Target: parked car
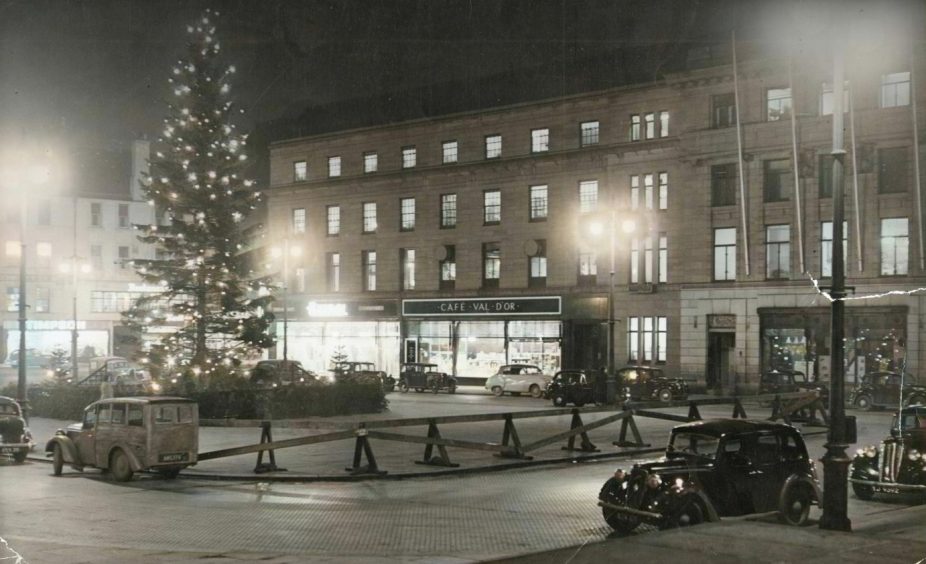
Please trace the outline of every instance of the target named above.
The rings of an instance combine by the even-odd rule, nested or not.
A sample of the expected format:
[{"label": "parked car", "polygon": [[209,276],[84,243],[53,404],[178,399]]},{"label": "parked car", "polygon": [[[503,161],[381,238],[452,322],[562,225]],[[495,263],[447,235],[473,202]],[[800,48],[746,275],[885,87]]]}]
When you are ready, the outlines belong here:
[{"label": "parked car", "polygon": [[104,381],[109,382],[117,393],[157,393],[161,391],[161,385],[152,378],[149,370],[122,357],[97,357],[90,360],[89,365],[89,375],[74,381],[69,372],[65,375],[65,383],[73,384],[79,386],[100,386]]},{"label": "parked car", "polygon": [[[25,364],[27,368],[45,367],[50,361],[50,357],[34,349],[26,349],[26,360]],[[9,365],[13,368],[18,368],[19,364],[19,349],[14,349],[9,353],[8,360]]]},{"label": "parked car", "polygon": [[859,409],[868,410],[877,407],[898,408],[901,403],[901,392],[903,396],[902,405],[926,404],[926,386],[914,384],[914,379],[912,375],[906,373],[903,378],[903,387],[901,391],[901,374],[893,372],[872,372],[863,376],[858,386],[849,393],[849,404]]},{"label": "parked car", "polygon": [[485,383],[485,389],[492,391],[495,396],[500,396],[506,393],[517,395],[528,393],[535,398],[540,398],[550,381],[552,377],[543,373],[541,369],[535,365],[525,364],[512,364],[499,367],[498,371],[487,379]]},{"label": "parked car", "polygon": [[84,409],[83,421],[58,430],[55,435],[46,445],[46,455],[52,458],[54,475],[60,476],[65,463],[79,470],[92,467],[110,471],[114,479],[121,482],[130,480],[135,472],[153,470],[173,479],[183,468],[196,464],[198,448],[198,407],[195,401],[177,397],[125,397],[99,400]]},{"label": "parked car", "polygon": [[664,528],[693,525],[723,517],[777,511],[784,522],[793,525],[804,525],[807,521],[811,505],[818,504],[821,498],[815,470],[799,430],[786,424],[738,419],[719,419],[684,424],[673,428],[664,458],[634,465],[629,471],[619,470],[601,488],[598,504],[607,523],[617,531],[628,533],[642,523]]},{"label": "parked car", "polygon": [[829,383],[814,380],[800,371],[788,369],[773,369],[763,374],[760,380],[759,394],[779,394],[806,391],[818,391],[822,400],[827,404],[829,395]]},{"label": "parked car", "polygon": [[312,372],[307,370],[302,366],[300,361],[292,360],[271,359],[258,361],[250,372],[250,382],[255,385],[266,387],[275,387],[285,385],[302,385],[316,382],[317,376]]},{"label": "parked car", "polygon": [[374,364],[370,362],[346,361],[335,362],[332,372],[336,381],[370,382],[375,381],[379,383],[383,386],[384,391],[393,391],[396,384],[395,378],[383,371],[377,370]]},{"label": "parked car", "polygon": [[926,405],[917,405],[903,408],[891,423],[890,436],[884,439],[879,447],[871,445],[857,451],[852,464],[850,479],[854,493],[859,499],[870,500],[876,493],[885,494],[926,494]]},{"label": "parked car", "polygon": [[452,394],[456,392],[457,382],[455,377],[439,371],[436,364],[424,363],[402,363],[398,386],[399,392],[406,393],[411,389],[420,392],[427,390],[437,393],[442,389]]},{"label": "parked car", "polygon": [[596,371],[574,369],[560,370],[555,374],[545,390],[544,397],[552,400],[554,406],[561,407],[571,403],[578,407],[582,407],[587,403],[595,403],[599,399],[598,387],[603,380],[601,374]]},{"label": "parked car", "polygon": [[21,407],[15,399],[0,395],[0,455],[9,455],[18,463],[24,462],[28,453],[32,447],[33,443],[31,434],[22,415]]},{"label": "parked car", "polygon": [[638,401],[657,400],[664,402],[688,399],[688,384],[684,379],[670,378],[665,375],[662,369],[648,366],[628,366],[618,370],[617,377],[623,388],[625,399]]}]

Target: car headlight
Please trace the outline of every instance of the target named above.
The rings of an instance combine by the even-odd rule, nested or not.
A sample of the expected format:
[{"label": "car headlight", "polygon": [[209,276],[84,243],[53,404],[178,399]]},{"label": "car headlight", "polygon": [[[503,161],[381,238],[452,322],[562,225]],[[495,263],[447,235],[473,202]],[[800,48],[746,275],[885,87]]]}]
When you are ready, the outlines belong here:
[{"label": "car headlight", "polygon": [[661,477],[657,474],[652,474],[647,477],[646,482],[646,486],[651,489],[659,488],[662,482]]},{"label": "car headlight", "polygon": [[674,483],[674,487],[679,490],[680,490],[684,488],[684,480],[681,478],[676,478],[676,479]]},{"label": "car headlight", "polygon": [[161,388],[160,384],[156,382],[152,382],[151,385],[151,389],[156,392],[161,390]]}]

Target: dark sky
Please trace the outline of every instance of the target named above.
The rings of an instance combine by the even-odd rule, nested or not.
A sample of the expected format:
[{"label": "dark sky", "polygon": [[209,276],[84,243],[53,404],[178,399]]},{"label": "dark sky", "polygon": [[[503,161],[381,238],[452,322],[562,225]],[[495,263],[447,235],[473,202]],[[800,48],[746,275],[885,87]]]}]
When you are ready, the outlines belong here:
[{"label": "dark sky", "polygon": [[[688,45],[726,39],[734,26],[742,42],[777,41],[807,22],[794,11],[815,8],[827,20],[823,2],[677,0],[303,0],[195,1],[185,0],[0,0],[0,140],[43,142],[44,137],[87,146],[120,147],[137,135],[155,136],[165,112],[168,70],[182,52],[186,26],[207,6],[219,10],[218,33],[228,62],[237,66],[236,101],[249,112],[242,125],[275,120],[288,123],[308,106],[335,104],[342,108],[371,107],[365,100],[373,97],[397,108],[381,107],[367,119],[371,122],[521,101],[651,79],[684,58]],[[835,5],[866,19],[876,19],[891,5],[922,12],[923,2],[873,2],[842,2]],[[445,105],[423,99],[432,89]],[[309,123],[309,131],[325,129],[325,123]]]}]

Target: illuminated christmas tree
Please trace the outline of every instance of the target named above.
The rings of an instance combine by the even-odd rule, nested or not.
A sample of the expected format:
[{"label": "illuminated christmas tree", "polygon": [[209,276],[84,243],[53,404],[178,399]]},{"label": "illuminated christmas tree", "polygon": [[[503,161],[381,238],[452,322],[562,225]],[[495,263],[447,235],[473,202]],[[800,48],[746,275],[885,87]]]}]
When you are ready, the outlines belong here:
[{"label": "illuminated christmas tree", "polygon": [[242,175],[246,164],[246,136],[238,133],[231,119],[236,111],[230,97],[230,82],[236,68],[219,63],[220,44],[214,32],[217,13],[208,9],[194,25],[188,27],[189,42],[186,58],[177,62],[170,78],[172,101],[146,175],[142,179],[150,205],[156,207],[157,224],[137,226],[140,240],[157,248],[156,259],[133,260],[134,268],[145,282],[163,288],[160,293],[147,294],[124,314],[127,325],[141,331],[154,326],[179,326],[178,331],[166,333],[148,352],[147,358],[155,373],[205,377],[237,364],[242,356],[274,344],[267,330],[274,317],[267,306],[272,298],[266,280],[251,278],[248,259],[243,253],[250,235],[245,219],[262,197],[253,182]]}]

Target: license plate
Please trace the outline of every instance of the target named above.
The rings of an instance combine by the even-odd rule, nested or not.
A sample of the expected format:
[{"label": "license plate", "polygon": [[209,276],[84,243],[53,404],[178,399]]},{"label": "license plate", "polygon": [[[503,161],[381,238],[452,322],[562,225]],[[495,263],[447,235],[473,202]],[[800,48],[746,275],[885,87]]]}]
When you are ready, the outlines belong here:
[{"label": "license plate", "polygon": [[20,447],[0,447],[0,454],[16,454],[20,452],[24,448]]},{"label": "license plate", "polygon": [[877,492],[895,494],[899,494],[901,489],[894,487],[880,486],[876,486],[872,489]]},{"label": "license plate", "polygon": [[160,454],[157,461],[167,463],[172,462],[186,462],[188,459],[188,453],[171,453],[167,454]]}]

